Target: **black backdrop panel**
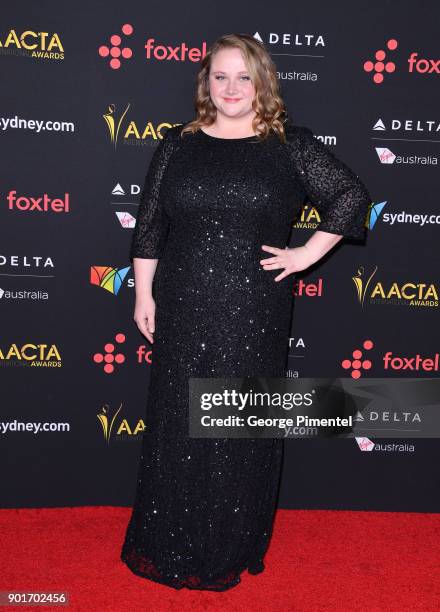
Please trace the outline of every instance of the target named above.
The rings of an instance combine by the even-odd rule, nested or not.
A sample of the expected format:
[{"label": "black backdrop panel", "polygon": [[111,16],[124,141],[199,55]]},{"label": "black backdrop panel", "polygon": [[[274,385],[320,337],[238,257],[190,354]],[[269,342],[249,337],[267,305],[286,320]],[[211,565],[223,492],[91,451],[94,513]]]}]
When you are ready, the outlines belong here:
[{"label": "black backdrop panel", "polygon": [[[245,32],[262,38],[274,59],[288,111],[295,122],[309,127],[362,177],[373,197],[367,248],[346,241],[314,268],[290,280],[296,299],[290,341],[289,376],[346,376],[341,363],[369,339],[373,366],[363,377],[438,376],[438,371],[406,371],[385,367],[384,355],[434,357],[438,348],[438,231],[439,82],[438,3],[427,2],[423,13],[408,2],[327,2],[314,0],[300,5],[282,3],[226,2],[212,14],[199,2],[109,2],[81,4],[27,1],[2,10],[0,58],[1,75],[0,300],[1,328],[0,338],[2,487],[0,504],[5,508],[103,504],[132,504],[153,351],[133,323],[134,287],[128,252],[142,182],[161,129],[192,118],[195,80],[203,50],[224,32]],[[287,440],[280,507],[434,511],[439,510],[439,451],[436,439],[376,440],[372,452],[363,452],[355,439],[307,440]],[[406,283],[431,287],[433,302],[413,304],[401,296],[378,299],[371,289],[401,290]],[[302,244],[316,227],[316,212],[309,203],[300,219],[292,220],[291,246]],[[358,299],[354,278],[360,278],[363,300]],[[375,67],[384,78],[382,83],[374,82]],[[192,51],[182,56],[184,44]],[[371,60],[373,71],[363,68]],[[111,67],[110,58],[121,63]]]}]

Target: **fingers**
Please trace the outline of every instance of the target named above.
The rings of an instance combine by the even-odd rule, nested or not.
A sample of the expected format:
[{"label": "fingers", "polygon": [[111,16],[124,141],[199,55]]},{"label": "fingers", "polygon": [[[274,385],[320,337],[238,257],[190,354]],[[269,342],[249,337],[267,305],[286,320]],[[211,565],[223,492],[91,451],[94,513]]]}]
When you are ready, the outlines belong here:
[{"label": "fingers", "polygon": [[155,323],[154,316],[152,315],[148,317],[147,321],[147,325],[148,331],[152,334],[154,334],[155,330]]},{"label": "fingers", "polygon": [[264,259],[260,260],[260,264],[266,264],[275,263],[278,261],[278,257],[271,257]]},{"label": "fingers", "polygon": [[284,270],[284,271],[273,279],[277,282],[283,279],[288,276],[291,272]]},{"label": "fingers", "polygon": [[264,270],[266,271],[270,271],[280,269],[284,269],[284,270],[281,274],[274,278],[275,281],[278,281],[295,272],[291,267],[287,268],[286,264],[280,263],[274,263],[276,264],[271,264],[263,266]]},{"label": "fingers", "polygon": [[295,273],[295,271],[292,267],[291,259],[289,256],[291,250],[287,248],[282,249],[275,247],[271,247],[267,245],[262,245],[262,250],[267,251],[275,255],[276,256],[260,260],[260,263],[265,271],[269,271],[281,269],[284,269],[282,273],[275,277],[274,279],[277,283],[282,280],[290,274]]},{"label": "fingers", "polygon": [[265,270],[272,270],[276,269],[285,268],[287,264],[283,264],[279,262],[277,262],[275,263],[262,265]]},{"label": "fingers", "polygon": [[136,321],[137,326],[140,331],[148,340],[152,345],[154,342],[154,335],[155,330],[154,317],[150,316],[152,317],[141,319],[140,321]]},{"label": "fingers", "polygon": [[275,247],[271,247],[267,245],[262,245],[262,250],[272,253],[276,255],[285,250]]},{"label": "fingers", "polygon": [[265,270],[270,270],[282,268],[286,267],[288,264],[288,260],[283,256],[284,252],[275,257],[271,257],[264,259],[260,260],[260,264],[262,265]]}]

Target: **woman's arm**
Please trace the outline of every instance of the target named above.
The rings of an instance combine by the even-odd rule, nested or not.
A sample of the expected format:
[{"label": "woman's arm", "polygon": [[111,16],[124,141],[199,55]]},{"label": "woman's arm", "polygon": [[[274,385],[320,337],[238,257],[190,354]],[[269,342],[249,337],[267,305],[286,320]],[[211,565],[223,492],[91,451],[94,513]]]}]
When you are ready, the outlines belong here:
[{"label": "woman's arm", "polygon": [[286,134],[294,171],[307,197],[320,213],[321,221],[318,228],[304,245],[290,249],[280,249],[263,245],[262,249],[276,256],[260,261],[266,271],[285,267],[285,270],[273,280],[280,281],[288,275],[305,269],[318,261],[344,237],[359,240],[365,240],[369,205],[372,201],[369,192],[358,176],[327,147],[313,135],[310,129],[298,126]]},{"label": "woman's arm", "polygon": [[325,145],[318,139],[314,137],[312,131],[302,126],[300,130],[299,145],[299,150],[295,160],[295,169],[299,180],[309,201],[317,208],[321,218],[318,230],[357,240],[365,240],[367,235],[366,229],[369,206],[371,202],[371,197],[366,187],[357,174],[340,159]]},{"label": "woman's arm", "polygon": [[139,300],[152,297],[152,287],[156,269],[158,263],[158,259],[142,258],[134,258],[133,262],[135,281],[135,291],[136,299]]},{"label": "woman's arm", "polygon": [[153,282],[159,258],[161,257],[166,242],[169,226],[169,220],[161,205],[160,198],[160,189],[164,172],[173,149],[173,141],[169,128],[156,148],[153,155],[147,171],[140,199],[135,228],[132,238],[129,257],[134,269],[136,302],[135,302],[134,319],[140,331],[152,344],[155,328],[155,302],[153,298]]},{"label": "woman's arm", "polygon": [[135,281],[135,292],[136,294],[133,318],[142,334],[147,338],[150,343],[154,344],[155,320],[155,309],[156,311],[155,301],[152,294],[152,285],[158,261],[158,259],[148,259],[134,258],[133,261]]}]

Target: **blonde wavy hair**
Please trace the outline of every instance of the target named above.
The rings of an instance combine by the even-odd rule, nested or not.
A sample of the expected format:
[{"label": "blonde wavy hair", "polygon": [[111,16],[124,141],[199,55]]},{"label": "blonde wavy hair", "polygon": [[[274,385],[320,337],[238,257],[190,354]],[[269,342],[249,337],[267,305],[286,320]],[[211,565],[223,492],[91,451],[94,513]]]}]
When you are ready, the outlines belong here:
[{"label": "blonde wavy hair", "polygon": [[227,48],[239,48],[243,56],[250,76],[255,89],[255,97],[252,104],[255,115],[252,124],[255,134],[259,128],[257,136],[260,140],[266,139],[272,131],[276,133],[282,142],[286,142],[286,138],[283,125],[288,119],[287,111],[281,96],[276,71],[276,67],[263,43],[248,34],[226,34],[217,39],[212,45],[202,61],[200,70],[197,76],[197,86],[194,101],[196,112],[196,118],[185,125],[181,132],[181,136],[188,132],[194,133],[204,126],[209,126],[213,124],[216,118],[217,110],[210,97],[209,88],[209,75],[213,57],[219,50]]}]

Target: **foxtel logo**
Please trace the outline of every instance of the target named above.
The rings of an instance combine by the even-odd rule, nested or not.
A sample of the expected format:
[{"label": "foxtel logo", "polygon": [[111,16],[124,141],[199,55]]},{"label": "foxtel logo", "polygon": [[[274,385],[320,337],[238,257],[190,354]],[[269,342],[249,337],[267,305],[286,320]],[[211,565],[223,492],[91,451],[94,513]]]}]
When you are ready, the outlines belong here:
[{"label": "foxtel logo", "polygon": [[[389,39],[386,43],[383,48],[376,50],[373,58],[364,62],[363,67],[364,71],[372,74],[372,79],[375,84],[380,84],[384,82],[385,75],[394,73],[396,70],[396,63],[390,59],[390,53],[394,52],[397,48],[399,43],[396,39]],[[424,58],[419,56],[419,52],[412,52],[408,58],[408,72],[422,74],[440,74],[440,59]]]},{"label": "foxtel logo", "polygon": [[52,198],[46,193],[39,197],[26,196],[22,195],[17,197],[17,190],[11,190],[6,197],[8,204],[8,209],[12,210],[45,212],[51,212],[58,213],[63,212],[67,213],[70,212],[69,201],[69,193],[65,193],[64,198]]},{"label": "foxtel logo", "polygon": [[195,62],[201,61],[205,56],[207,52],[207,46],[206,41],[203,42],[201,49],[196,47],[189,47],[184,41],[177,47],[166,45],[156,44],[154,38],[149,38],[144,46],[146,59],[153,59],[160,61],[167,61],[174,60],[180,62],[188,61]]}]

